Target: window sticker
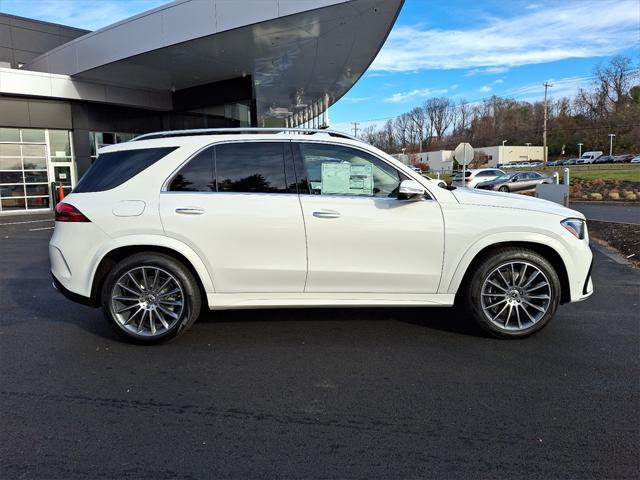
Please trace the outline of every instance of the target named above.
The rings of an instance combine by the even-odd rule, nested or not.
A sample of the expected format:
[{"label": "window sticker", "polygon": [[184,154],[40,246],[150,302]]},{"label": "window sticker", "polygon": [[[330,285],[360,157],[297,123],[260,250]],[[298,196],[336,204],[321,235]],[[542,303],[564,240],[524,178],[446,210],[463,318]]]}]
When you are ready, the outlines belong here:
[{"label": "window sticker", "polygon": [[329,162],[322,163],[321,174],[321,194],[363,195],[373,195],[373,190],[372,165],[352,165],[346,162],[340,163]]}]

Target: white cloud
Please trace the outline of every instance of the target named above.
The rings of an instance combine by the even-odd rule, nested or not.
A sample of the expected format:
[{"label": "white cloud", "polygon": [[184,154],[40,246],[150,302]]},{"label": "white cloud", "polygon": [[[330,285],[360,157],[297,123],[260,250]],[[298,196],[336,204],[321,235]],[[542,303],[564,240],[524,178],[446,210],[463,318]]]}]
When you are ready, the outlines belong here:
[{"label": "white cloud", "polygon": [[374,98],[369,96],[367,97],[352,97],[348,95],[344,97],[341,100],[354,103],[360,103],[368,101],[373,99]]},{"label": "white cloud", "polygon": [[[557,79],[550,79],[549,83],[553,86],[548,89],[548,94],[550,98],[572,97],[578,92],[580,88],[586,88],[590,86],[593,81],[593,77],[589,76],[574,76]],[[544,90],[543,81],[528,84],[503,92],[508,96],[527,101],[537,101],[542,99],[544,95]]]},{"label": "white cloud", "polygon": [[637,0],[574,0],[554,3],[542,9],[524,9],[520,15],[508,18],[492,18],[482,25],[465,30],[427,29],[424,25],[412,26],[400,26],[393,29],[386,43],[370,68],[376,71],[402,72],[429,69],[481,69],[477,73],[496,73],[495,68],[504,70],[515,66],[550,62],[571,58],[586,58],[609,55],[633,46],[637,39],[640,16]]},{"label": "white cloud", "polygon": [[525,8],[528,10],[536,10],[542,8],[542,5],[537,3],[530,3],[532,4],[528,4]]},{"label": "white cloud", "polygon": [[483,93],[489,92],[493,89],[490,86],[486,85],[485,85],[480,88],[479,89],[480,92],[485,92]]},{"label": "white cloud", "polygon": [[495,84],[500,84],[504,83],[504,79],[500,78],[492,82]]},{"label": "white cloud", "polygon": [[468,71],[464,76],[474,76],[480,74],[497,74],[504,73],[509,71],[509,67],[494,67],[476,68]]},{"label": "white cloud", "polygon": [[397,103],[401,103],[411,99],[446,94],[448,91],[448,89],[434,89],[426,88],[424,89],[416,89],[411,91],[405,92],[398,92],[393,94],[389,97],[382,100],[386,102]]}]

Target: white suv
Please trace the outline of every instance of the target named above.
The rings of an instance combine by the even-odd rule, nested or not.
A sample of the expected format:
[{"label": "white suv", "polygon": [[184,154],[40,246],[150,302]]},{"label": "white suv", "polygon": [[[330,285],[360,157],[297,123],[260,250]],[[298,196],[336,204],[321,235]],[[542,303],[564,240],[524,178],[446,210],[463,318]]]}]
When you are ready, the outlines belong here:
[{"label": "white suv", "polygon": [[254,129],[168,132],[144,135],[126,143],[105,147],[74,190],[56,209],[56,224],[49,248],[55,286],[73,300],[101,307],[116,330],[136,342],[150,343],[171,339],[192,325],[202,309],[337,306],[467,306],[472,318],[485,330],[497,336],[520,337],[533,333],[548,323],[559,304],[583,300],[592,293],[590,270],[592,256],[583,215],[553,203],[516,195],[466,189],[443,189],[381,151],[344,134],[326,131]]}]

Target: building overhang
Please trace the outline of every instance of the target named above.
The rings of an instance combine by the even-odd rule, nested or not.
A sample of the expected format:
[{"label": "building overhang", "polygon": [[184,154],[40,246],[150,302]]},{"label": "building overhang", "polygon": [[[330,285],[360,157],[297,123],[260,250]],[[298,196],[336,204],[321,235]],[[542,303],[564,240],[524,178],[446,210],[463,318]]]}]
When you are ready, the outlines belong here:
[{"label": "building overhang", "polygon": [[142,91],[173,92],[236,78],[251,76],[258,117],[292,115],[311,104],[317,104],[324,108],[341,98],[357,81],[378,54],[405,0],[235,0],[179,0],[75,39],[33,60],[25,69],[69,76],[77,80]]}]

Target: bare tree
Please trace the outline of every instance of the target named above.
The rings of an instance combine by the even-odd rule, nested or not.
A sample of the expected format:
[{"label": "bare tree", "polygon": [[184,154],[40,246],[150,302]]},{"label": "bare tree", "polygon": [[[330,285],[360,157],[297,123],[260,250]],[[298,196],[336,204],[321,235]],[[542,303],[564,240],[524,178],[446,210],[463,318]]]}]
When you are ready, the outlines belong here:
[{"label": "bare tree", "polygon": [[451,124],[453,119],[454,103],[446,97],[430,98],[424,105],[424,109],[437,138],[441,140],[444,134]]},{"label": "bare tree", "polygon": [[615,56],[605,65],[598,65],[595,69],[595,74],[597,85],[597,89],[606,99],[610,111],[617,111],[630,100],[629,94],[633,81],[638,79],[637,73],[633,70],[630,58],[625,56]]}]

